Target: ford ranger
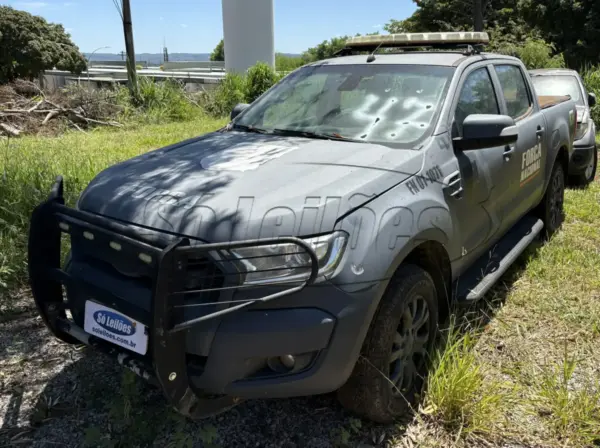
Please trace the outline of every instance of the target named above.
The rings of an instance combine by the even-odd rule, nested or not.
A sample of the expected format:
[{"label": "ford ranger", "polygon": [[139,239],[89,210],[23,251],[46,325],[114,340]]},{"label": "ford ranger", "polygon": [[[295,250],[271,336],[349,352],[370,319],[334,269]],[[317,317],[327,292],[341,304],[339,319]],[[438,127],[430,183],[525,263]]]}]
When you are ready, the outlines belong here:
[{"label": "ford ranger", "polygon": [[[68,343],[82,343],[112,355],[117,361],[161,388],[169,404],[184,415],[197,419],[227,409],[246,399],[301,396],[336,391],[342,404],[359,415],[377,422],[389,422],[407,412],[421,390],[437,328],[454,303],[471,303],[481,298],[535,238],[554,234],[562,223],[565,174],[569,172],[577,119],[576,104],[567,96],[537,97],[526,68],[517,58],[481,52],[488,38],[486,33],[444,33],[356,37],[336,57],[304,66],[285,77],[250,105],[236,105],[230,123],[222,129],[135,157],[101,171],[84,190],[73,208],[64,204],[63,180],[59,175],[47,200],[32,212],[29,241],[29,273],[33,296],[43,320],[55,336]],[[70,240],[69,254],[61,253],[61,237]]]}]

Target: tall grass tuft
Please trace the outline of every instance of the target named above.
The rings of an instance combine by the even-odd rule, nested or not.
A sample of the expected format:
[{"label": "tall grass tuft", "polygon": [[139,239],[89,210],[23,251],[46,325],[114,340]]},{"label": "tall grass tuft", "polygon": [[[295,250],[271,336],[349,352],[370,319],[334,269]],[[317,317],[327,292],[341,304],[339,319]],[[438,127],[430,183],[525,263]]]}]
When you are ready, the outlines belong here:
[{"label": "tall grass tuft", "polygon": [[590,446],[600,439],[600,385],[597,380],[593,385],[587,378],[578,379],[574,374],[578,363],[569,355],[565,344],[564,358],[561,364],[546,368],[541,375],[537,403],[542,408],[551,429],[555,435],[565,441],[571,446]]},{"label": "tall grass tuft", "polygon": [[462,334],[453,325],[449,332],[445,343],[434,356],[432,368],[427,379],[427,386],[424,407],[427,412],[437,419],[450,431],[459,432],[464,436],[472,433],[481,434],[487,434],[494,433],[497,428],[493,427],[501,419],[502,407],[508,400],[508,395],[500,382],[491,376],[484,366],[476,357],[474,351],[475,340],[470,333]]}]

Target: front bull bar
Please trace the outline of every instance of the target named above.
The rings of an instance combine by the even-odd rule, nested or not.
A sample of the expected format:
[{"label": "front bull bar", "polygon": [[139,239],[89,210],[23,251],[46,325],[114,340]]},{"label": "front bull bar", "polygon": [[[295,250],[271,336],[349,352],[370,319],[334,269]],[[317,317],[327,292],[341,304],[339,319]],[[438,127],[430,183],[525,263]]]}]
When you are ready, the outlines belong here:
[{"label": "front bull bar", "polygon": [[[191,418],[201,418],[236,404],[239,398],[226,396],[210,396],[191,388],[186,365],[186,331],[205,321],[240,311],[256,303],[264,303],[298,292],[315,281],[318,274],[318,259],[313,248],[301,239],[293,237],[281,237],[191,246],[188,238],[174,236],[169,244],[159,246],[151,243],[133,227],[105,217],[65,206],[63,180],[60,175],[53,186],[49,198],[35,208],[31,216],[28,246],[29,281],[37,308],[45,324],[56,337],[67,343],[82,343],[102,351],[116,358],[120,363],[148,381],[159,386],[170,404],[180,413]],[[149,329],[148,355],[138,355],[87,333],[65,314],[69,306],[63,295],[63,286],[73,285],[85,291],[90,298],[102,298],[104,302],[125,304],[123,299],[112,294],[109,289],[100,288],[70,274],[61,269],[61,238],[63,233],[93,235],[98,244],[118,244],[122,254],[145,254],[153,284],[150,320],[144,323]],[[213,258],[211,254],[245,247],[270,245],[283,243],[296,244],[310,256],[310,273],[307,279],[292,282],[270,283],[270,286],[284,286],[283,290],[261,297],[238,301],[221,301],[217,311],[191,319],[177,322],[174,318],[174,309],[182,306],[186,294],[232,289],[227,287],[189,291],[181,289],[186,271],[187,261],[192,258],[205,257]]]}]

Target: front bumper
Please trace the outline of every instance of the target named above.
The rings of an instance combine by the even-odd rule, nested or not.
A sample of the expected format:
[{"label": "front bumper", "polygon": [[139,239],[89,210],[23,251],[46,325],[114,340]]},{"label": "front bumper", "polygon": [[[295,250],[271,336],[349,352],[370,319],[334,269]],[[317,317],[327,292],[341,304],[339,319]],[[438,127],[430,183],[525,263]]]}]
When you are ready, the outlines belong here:
[{"label": "front bumper", "polygon": [[[130,227],[100,216],[66,207],[64,203],[62,178],[58,178],[48,199],[34,210],[31,220],[28,248],[30,282],[34,299],[42,319],[55,336],[68,343],[83,343],[104,351],[145,379],[161,387],[169,403],[181,413],[192,418],[199,418],[235,405],[241,397],[277,395],[278,386],[294,376],[293,385],[281,395],[306,394],[336,386],[339,378],[349,375],[352,364],[350,358],[358,356],[359,338],[352,339],[351,352],[336,353],[335,349],[347,345],[348,338],[337,338],[337,344],[329,344],[336,320],[333,316],[315,307],[275,310],[260,309],[285,297],[289,298],[313,283],[318,273],[318,261],[314,249],[301,239],[288,237],[213,244],[192,245],[187,238],[172,237],[170,242],[152,242]],[[229,263],[222,255],[231,248],[291,242],[307,253],[311,259],[310,274],[307,280],[275,286],[266,294],[247,292],[244,300],[227,300],[232,295],[220,294],[225,300],[193,305],[207,311],[191,317],[181,312],[187,295],[213,291],[206,290],[181,290],[188,264],[201,257],[208,257],[220,263]],[[83,236],[94,241],[96,250],[101,252],[117,245],[120,257],[142,266],[153,282],[148,310],[141,309],[114,292],[113,288],[98,284],[61,269],[61,236],[68,233],[72,241]],[[77,317],[67,318],[67,310],[75,317],[82,311],[70,308],[75,302],[63,299],[63,287],[138,319],[148,327],[149,341],[147,355],[139,355],[86,333]],[[258,378],[237,383],[233,381],[250,368],[253,358],[285,353],[291,349],[312,355],[303,373],[281,378]],[[191,335],[196,336],[217,321],[220,331],[211,333],[210,356],[191,356],[187,349]],[[357,332],[356,323],[364,321],[366,315],[362,308],[372,309],[370,301],[358,300],[341,324],[344,336]],[[326,294],[332,296],[332,303],[344,303],[347,294],[328,283]],[[327,364],[325,369],[320,368],[316,377],[319,387],[302,387],[303,376],[310,376],[310,383],[315,384],[315,364]],[[343,374],[327,382],[327,375],[340,365],[340,360],[344,361]],[[324,360],[319,351],[327,346],[331,354]],[[221,286],[215,290],[241,289],[241,286]],[[229,351],[234,345],[236,350],[234,355]],[[226,369],[229,364],[236,367]]]}]

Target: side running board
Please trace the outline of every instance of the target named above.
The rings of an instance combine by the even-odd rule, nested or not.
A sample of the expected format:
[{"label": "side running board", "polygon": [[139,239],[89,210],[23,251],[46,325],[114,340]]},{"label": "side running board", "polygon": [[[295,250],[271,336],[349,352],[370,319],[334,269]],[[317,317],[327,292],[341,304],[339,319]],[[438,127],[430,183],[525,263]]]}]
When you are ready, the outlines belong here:
[{"label": "side running board", "polygon": [[457,294],[457,303],[471,303],[482,298],[542,231],[544,224],[540,219],[531,216],[527,216],[518,223],[491,249],[479,258],[471,268],[456,281],[453,289]]}]

